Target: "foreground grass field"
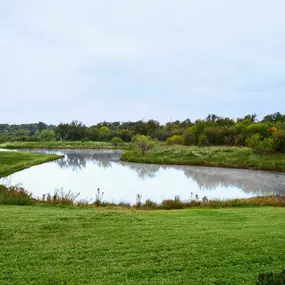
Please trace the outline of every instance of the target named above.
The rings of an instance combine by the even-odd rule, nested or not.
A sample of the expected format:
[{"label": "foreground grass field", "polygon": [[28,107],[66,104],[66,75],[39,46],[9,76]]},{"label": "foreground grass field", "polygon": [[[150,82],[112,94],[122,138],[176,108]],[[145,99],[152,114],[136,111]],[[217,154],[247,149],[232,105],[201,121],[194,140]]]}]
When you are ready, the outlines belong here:
[{"label": "foreground grass field", "polygon": [[229,147],[207,147],[185,146],[177,145],[169,146],[165,144],[155,144],[154,148],[149,151],[143,156],[138,150],[129,150],[124,152],[122,158],[123,161],[143,163],[166,164],[188,165],[205,166],[236,168],[250,169],[285,172],[285,155],[278,154],[267,156],[261,156],[253,153],[252,149],[247,148]]},{"label": "foreground grass field", "polygon": [[60,156],[55,155],[30,153],[18,152],[0,152],[0,178],[21,170],[31,167],[31,166],[54,160],[58,159]]},{"label": "foreground grass field", "polygon": [[270,271],[279,272],[285,267],[285,249],[284,245],[285,233],[285,208],[264,207],[260,208],[212,209],[198,209],[175,211],[143,211],[111,210],[30,206],[0,206],[0,284],[33,284],[37,285],[60,284],[179,284],[254,284],[259,273]]}]

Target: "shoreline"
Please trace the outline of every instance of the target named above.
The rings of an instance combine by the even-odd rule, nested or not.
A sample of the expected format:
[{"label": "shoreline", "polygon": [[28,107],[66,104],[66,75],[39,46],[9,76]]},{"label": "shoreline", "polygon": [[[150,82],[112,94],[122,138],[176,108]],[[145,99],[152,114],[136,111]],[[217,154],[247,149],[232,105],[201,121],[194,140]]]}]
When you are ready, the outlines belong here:
[{"label": "shoreline", "polygon": [[263,171],[273,173],[285,174],[285,155],[259,156],[255,154],[249,148],[227,147],[222,146],[218,147],[204,147],[200,148],[196,147],[176,146],[178,145],[170,146],[158,144],[152,149],[144,155],[135,150],[130,150],[127,144],[115,146],[110,143],[98,142],[87,143],[75,142],[61,142],[41,143],[27,142],[29,143],[2,144],[0,147],[9,151],[25,149],[35,149],[74,150],[82,150],[86,149],[95,150],[118,150],[123,152],[120,161],[132,163],[139,163],[174,166],[185,166],[208,167],[232,169],[237,169],[255,171]]}]

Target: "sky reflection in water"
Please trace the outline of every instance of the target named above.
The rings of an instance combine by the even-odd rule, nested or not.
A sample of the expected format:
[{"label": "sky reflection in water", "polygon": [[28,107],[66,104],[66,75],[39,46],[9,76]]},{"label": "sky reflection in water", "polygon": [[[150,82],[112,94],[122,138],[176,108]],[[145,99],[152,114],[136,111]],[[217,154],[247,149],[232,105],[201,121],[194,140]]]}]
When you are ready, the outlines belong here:
[{"label": "sky reflection in water", "polygon": [[61,189],[75,193],[80,193],[80,198],[94,198],[98,187],[104,192],[103,200],[118,202],[122,201],[134,203],[137,194],[141,194],[143,200],[148,198],[158,202],[164,199],[172,199],[178,194],[182,200],[188,200],[196,194],[200,197],[226,199],[275,194],[285,194],[285,175],[260,171],[187,166],[168,166],[120,162],[121,151],[103,150],[64,150],[60,151],[52,150],[41,150],[41,152],[58,153],[63,153],[66,158],[29,168],[14,174],[1,181],[14,185],[20,183],[36,197],[40,197],[45,193],[53,193],[55,189]]}]

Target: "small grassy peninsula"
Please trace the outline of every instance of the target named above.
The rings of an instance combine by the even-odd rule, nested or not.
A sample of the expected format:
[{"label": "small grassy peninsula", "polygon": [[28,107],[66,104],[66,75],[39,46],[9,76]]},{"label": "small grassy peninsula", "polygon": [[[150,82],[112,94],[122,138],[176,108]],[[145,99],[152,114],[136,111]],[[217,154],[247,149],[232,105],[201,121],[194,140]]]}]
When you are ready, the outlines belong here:
[{"label": "small grassy peninsula", "polygon": [[164,164],[175,165],[186,165],[205,166],[218,167],[237,168],[285,172],[285,155],[281,154],[261,155],[254,153],[252,149],[244,147],[216,147],[218,146],[210,147],[184,146],[182,145],[168,145],[160,143],[156,143],[153,147],[144,154],[140,150],[136,149],[128,150],[124,152],[121,159],[124,161],[142,163]]},{"label": "small grassy peninsula", "polygon": [[49,154],[42,154],[23,152],[2,152],[1,150],[0,155],[0,178],[3,177],[7,176],[13,173],[30,167],[34,165],[41,164],[43,163],[61,158],[61,156]]}]

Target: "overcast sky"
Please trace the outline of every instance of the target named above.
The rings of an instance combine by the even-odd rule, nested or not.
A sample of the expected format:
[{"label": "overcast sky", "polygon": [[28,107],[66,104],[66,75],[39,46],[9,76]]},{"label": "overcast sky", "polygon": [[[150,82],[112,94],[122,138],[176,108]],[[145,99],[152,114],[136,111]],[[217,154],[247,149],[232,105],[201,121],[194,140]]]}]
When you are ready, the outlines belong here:
[{"label": "overcast sky", "polygon": [[285,113],[285,0],[137,0],[50,0],[46,1],[32,0],[0,0],[0,123],[23,123],[43,121],[47,123],[67,122],[77,119],[89,125],[104,120],[110,121],[147,120],[152,118],[164,123],[170,119],[202,118],[211,113],[223,116],[239,117],[249,113],[255,113],[260,116],[278,111]]}]

